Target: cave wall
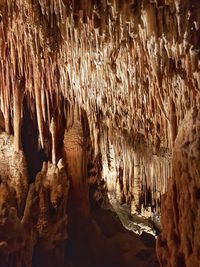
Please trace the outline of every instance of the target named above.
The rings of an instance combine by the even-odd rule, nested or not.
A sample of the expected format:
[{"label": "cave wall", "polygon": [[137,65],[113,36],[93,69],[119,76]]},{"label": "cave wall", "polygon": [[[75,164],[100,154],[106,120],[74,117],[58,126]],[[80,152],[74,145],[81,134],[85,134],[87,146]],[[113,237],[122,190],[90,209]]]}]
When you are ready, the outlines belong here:
[{"label": "cave wall", "polygon": [[199,208],[199,187],[200,167],[199,163],[200,157],[200,113],[197,108],[193,108],[186,116],[179,130],[175,143],[173,155],[173,174],[168,186],[168,193],[163,196],[161,217],[163,226],[163,230],[158,239],[157,246],[157,251],[161,266],[172,266],[176,267],[181,266],[198,266],[200,261],[199,224]]}]

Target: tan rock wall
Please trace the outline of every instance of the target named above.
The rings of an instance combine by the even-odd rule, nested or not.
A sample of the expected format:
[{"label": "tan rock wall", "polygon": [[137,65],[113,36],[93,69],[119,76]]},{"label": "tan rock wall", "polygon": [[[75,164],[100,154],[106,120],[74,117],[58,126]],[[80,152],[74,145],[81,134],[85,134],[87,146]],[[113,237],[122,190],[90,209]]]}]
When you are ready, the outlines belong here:
[{"label": "tan rock wall", "polygon": [[62,266],[64,259],[64,252],[65,242],[67,238],[67,216],[66,211],[69,183],[64,166],[61,160],[56,165],[49,163],[44,163],[42,171],[37,176],[35,182],[29,185],[27,173],[26,162],[22,151],[15,151],[15,147],[13,143],[13,137],[1,132],[0,137],[1,146],[0,159],[0,175],[1,179],[0,184],[0,266],[8,266],[31,267],[36,257],[40,259],[35,266]]},{"label": "tan rock wall", "polygon": [[200,262],[200,250],[199,227],[200,213],[199,198],[200,158],[200,113],[198,109],[194,107],[187,115],[180,127],[175,144],[172,161],[173,165],[173,175],[168,187],[167,194],[163,197],[161,214],[163,214],[161,218],[163,230],[157,241],[157,252],[161,267],[162,266],[176,267],[183,266],[189,267],[192,266],[199,266]]}]

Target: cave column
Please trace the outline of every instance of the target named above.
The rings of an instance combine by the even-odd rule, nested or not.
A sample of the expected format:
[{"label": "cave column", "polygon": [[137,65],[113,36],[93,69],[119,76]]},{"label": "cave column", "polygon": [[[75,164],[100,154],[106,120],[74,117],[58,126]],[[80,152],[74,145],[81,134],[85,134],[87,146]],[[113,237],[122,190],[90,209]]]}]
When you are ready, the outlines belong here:
[{"label": "cave column", "polygon": [[56,123],[54,118],[52,118],[50,128],[50,130],[52,138],[52,163],[55,164],[57,163],[56,156]]},{"label": "cave column", "polygon": [[136,153],[134,153],[134,176],[132,188],[132,194],[133,198],[131,204],[131,213],[137,213],[140,206],[140,197],[141,187],[140,170],[140,158],[138,154]]},{"label": "cave column", "polygon": [[70,177],[71,181],[71,193],[72,203],[71,205],[74,210],[73,212],[75,216],[86,217],[89,215],[89,191],[87,179],[87,166],[88,162],[87,143],[87,138],[85,137],[85,133],[81,122],[77,115],[77,111],[74,115],[74,120],[72,125],[69,129],[65,131],[64,140],[64,156],[67,168],[67,171]]}]

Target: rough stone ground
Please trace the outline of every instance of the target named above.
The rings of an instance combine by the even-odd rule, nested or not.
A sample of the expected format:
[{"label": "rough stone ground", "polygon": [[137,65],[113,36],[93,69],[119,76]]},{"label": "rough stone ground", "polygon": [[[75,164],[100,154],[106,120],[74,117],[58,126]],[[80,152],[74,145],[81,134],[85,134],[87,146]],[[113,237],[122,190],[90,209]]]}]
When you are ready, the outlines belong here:
[{"label": "rough stone ground", "polygon": [[68,243],[66,259],[66,267],[155,267],[159,266],[156,258],[155,249],[155,240],[153,236],[148,234],[144,234],[140,236],[133,233],[125,229],[117,216],[114,212],[107,210],[103,210],[97,207],[92,213],[92,217],[86,219],[80,220],[73,218],[77,221],[70,224],[74,227],[69,229],[69,240],[73,240]]}]

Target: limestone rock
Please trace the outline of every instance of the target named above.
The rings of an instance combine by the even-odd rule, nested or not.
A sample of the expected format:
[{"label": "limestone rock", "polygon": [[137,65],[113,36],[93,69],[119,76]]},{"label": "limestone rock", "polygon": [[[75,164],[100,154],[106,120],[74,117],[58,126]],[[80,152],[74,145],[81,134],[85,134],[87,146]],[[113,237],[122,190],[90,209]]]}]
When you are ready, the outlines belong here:
[{"label": "limestone rock", "polygon": [[[64,166],[60,160],[57,166],[49,163],[44,164],[43,170],[38,174],[35,182],[29,186],[22,188],[28,176],[23,175],[27,173],[25,162],[22,156],[22,151],[16,153],[12,146],[12,138],[5,134],[1,134],[1,141],[5,138],[6,142],[1,147],[1,164],[0,202],[0,265],[3,266],[32,266],[32,259],[39,253],[41,262],[36,266],[43,266],[47,263],[50,266],[55,266],[56,261],[58,265],[63,264],[64,258],[64,248],[67,237],[67,221],[66,207],[68,195],[69,183]],[[25,194],[26,187],[29,193]],[[6,156],[2,161],[2,155]],[[51,257],[47,256],[51,252]],[[25,165],[19,165],[20,163]]]},{"label": "limestone rock", "polygon": [[175,144],[173,156],[173,175],[168,187],[167,193],[162,202],[162,207],[161,216],[163,230],[157,241],[157,251],[161,266],[172,266],[176,267],[181,266],[198,266],[200,261],[199,254],[199,247],[200,243],[199,234],[199,216],[200,212],[199,203],[199,185],[200,167],[199,163],[200,157],[200,153],[199,149],[200,143],[200,113],[197,108],[193,108],[187,115],[180,128],[178,134]]}]

